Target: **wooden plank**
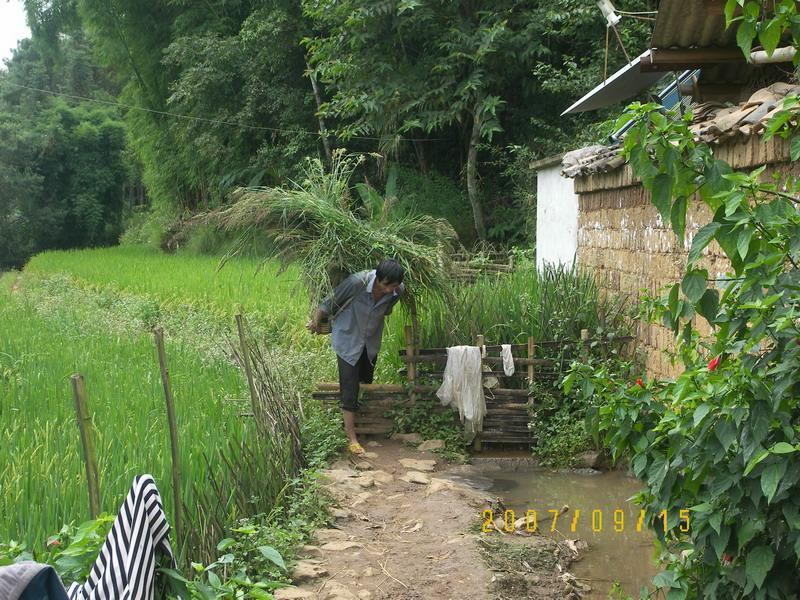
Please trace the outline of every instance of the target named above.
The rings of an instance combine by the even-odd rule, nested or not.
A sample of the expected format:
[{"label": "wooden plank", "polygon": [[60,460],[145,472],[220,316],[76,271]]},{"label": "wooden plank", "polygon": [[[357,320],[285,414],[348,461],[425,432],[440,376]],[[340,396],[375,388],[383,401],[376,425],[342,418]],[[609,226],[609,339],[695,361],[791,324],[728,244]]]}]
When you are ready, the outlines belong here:
[{"label": "wooden plank", "polygon": [[[412,356],[400,356],[401,360],[406,363],[425,363],[446,362],[447,358],[447,354],[432,354],[424,355],[423,354]],[[552,366],[556,365],[555,361],[547,359],[533,359],[525,357],[514,357],[515,366],[526,366],[530,365],[543,366]],[[485,356],[482,361],[492,364],[502,364],[502,357]]]},{"label": "wooden plank", "polygon": [[[419,355],[432,354],[446,354],[448,348],[429,347],[431,348],[417,348],[415,352]],[[527,348],[527,344],[511,344],[512,352],[515,351],[524,352]],[[498,352],[502,349],[500,345],[487,345],[485,349],[488,351]],[[398,352],[401,356],[405,355],[405,350],[401,348]]]},{"label": "wooden plank", "polygon": [[[621,336],[613,339],[597,338],[588,338],[585,340],[541,340],[536,342],[537,345],[550,347],[554,346],[575,345],[596,343],[602,345],[611,345],[619,343],[627,343],[635,340],[634,336]],[[416,348],[415,353],[419,356],[434,354],[442,354],[446,356],[447,347],[430,347],[428,348]],[[524,344],[511,344],[512,353],[514,352],[527,353],[527,343]],[[498,345],[486,345],[487,352],[500,352],[502,346]],[[397,354],[404,357],[406,353],[405,349],[400,349]]]},{"label": "wooden plank", "polygon": [[[490,392],[497,396],[528,397],[528,391],[523,389],[500,388],[495,388]],[[435,393],[439,388],[439,386],[426,386],[418,385],[413,388],[414,391],[422,393],[429,392]],[[373,386],[373,388],[387,388],[406,389],[401,386],[374,384],[362,384],[362,387]],[[335,389],[338,390],[338,384],[319,383],[319,387],[326,391],[332,391],[332,386],[336,386]]]}]

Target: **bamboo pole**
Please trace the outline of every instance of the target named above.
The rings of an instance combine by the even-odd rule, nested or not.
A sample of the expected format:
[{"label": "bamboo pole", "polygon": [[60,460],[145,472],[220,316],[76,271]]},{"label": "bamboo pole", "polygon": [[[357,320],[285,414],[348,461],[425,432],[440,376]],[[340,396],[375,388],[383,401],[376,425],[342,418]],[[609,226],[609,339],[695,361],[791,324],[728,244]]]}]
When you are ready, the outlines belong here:
[{"label": "bamboo pole", "polygon": [[580,334],[581,336],[581,355],[583,363],[588,361],[588,347],[589,333],[587,329],[582,329]]},{"label": "bamboo pole", "polygon": [[89,499],[90,519],[96,519],[101,512],[99,479],[93,425],[88,412],[86,391],[84,378],[78,374],[71,376],[72,387],[85,464]]},{"label": "bamboo pole", "polygon": [[[535,349],[535,344],[533,336],[528,336],[527,343],[527,357],[529,361],[531,361],[534,359]],[[527,374],[529,385],[533,383],[535,376],[535,371],[534,364],[531,362],[529,362],[527,368]]]},{"label": "bamboo pole", "polygon": [[[480,385],[481,393],[483,393],[483,358],[482,353],[485,343],[484,334],[477,334],[475,342],[481,353],[481,368]],[[476,452],[480,452],[482,450],[481,433],[477,431],[475,437],[473,441],[473,448]]]},{"label": "bamboo pole", "polygon": [[416,364],[414,360],[415,352],[414,331],[412,327],[407,325],[404,329],[404,334],[406,346],[406,355],[410,360],[407,371],[408,375],[408,380],[410,387],[410,398],[411,404],[415,404],[416,400],[416,395],[415,391],[416,383]]},{"label": "bamboo pole", "polygon": [[262,415],[259,409],[258,401],[254,381],[248,348],[246,341],[242,316],[241,314],[236,314],[235,317],[242,354],[242,358],[246,376],[248,383],[251,400],[251,404],[256,423],[257,429],[260,431],[262,424]]},{"label": "bamboo pole", "polygon": [[164,344],[163,329],[159,327],[154,330],[154,334],[166,404],[171,447],[172,467],[172,477],[174,508],[175,513],[174,517],[176,541],[179,550],[184,542],[183,515],[183,507],[181,497],[182,489],[182,477],[177,425],[173,398]]},{"label": "bamboo pole", "polygon": [[[533,406],[534,399],[530,389],[535,379],[535,368],[534,363],[530,362],[527,367],[528,391],[529,392],[528,405]],[[534,361],[535,349],[535,342],[533,336],[528,336],[527,343],[527,357],[529,361]]]}]

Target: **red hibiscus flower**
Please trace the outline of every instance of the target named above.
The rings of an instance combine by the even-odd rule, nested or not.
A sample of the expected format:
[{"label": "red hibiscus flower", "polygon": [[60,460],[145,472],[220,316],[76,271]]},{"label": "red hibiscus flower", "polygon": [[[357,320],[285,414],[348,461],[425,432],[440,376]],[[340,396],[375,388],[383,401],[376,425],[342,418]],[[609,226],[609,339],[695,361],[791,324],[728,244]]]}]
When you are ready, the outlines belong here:
[{"label": "red hibiscus flower", "polygon": [[714,371],[718,366],[720,362],[720,357],[718,356],[714,358],[708,363],[708,370],[710,371]]},{"label": "red hibiscus flower", "polygon": [[636,383],[639,387],[644,387],[644,384],[642,378],[637,378]]}]

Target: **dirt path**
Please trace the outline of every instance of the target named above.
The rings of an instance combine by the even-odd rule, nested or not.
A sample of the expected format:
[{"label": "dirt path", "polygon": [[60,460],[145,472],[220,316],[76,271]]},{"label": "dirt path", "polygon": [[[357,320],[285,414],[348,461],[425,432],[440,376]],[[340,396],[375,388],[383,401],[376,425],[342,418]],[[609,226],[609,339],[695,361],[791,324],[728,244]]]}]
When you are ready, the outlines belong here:
[{"label": "dirt path", "polygon": [[471,600],[539,598],[565,599],[578,597],[559,575],[565,549],[548,538],[480,533],[480,513],[492,500],[484,493],[446,479],[447,473],[457,472],[460,468],[448,465],[431,452],[421,452],[399,441],[382,440],[367,443],[368,459],[358,462],[341,459],[325,473],[329,481],[326,486],[340,505],[331,508],[336,528],[318,530],[316,546],[307,546],[293,574],[296,587],[277,591],[275,599],[354,600]]}]

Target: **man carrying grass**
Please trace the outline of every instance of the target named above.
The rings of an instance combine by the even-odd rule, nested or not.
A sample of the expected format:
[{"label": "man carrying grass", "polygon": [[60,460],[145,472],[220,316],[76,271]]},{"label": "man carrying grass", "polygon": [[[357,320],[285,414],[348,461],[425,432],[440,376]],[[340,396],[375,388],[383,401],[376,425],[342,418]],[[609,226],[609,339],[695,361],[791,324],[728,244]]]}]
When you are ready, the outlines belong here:
[{"label": "man carrying grass", "polygon": [[320,333],[320,323],[325,316],[332,316],[332,346],[337,355],[340,392],[340,406],[343,416],[345,431],[349,441],[349,451],[353,454],[363,454],[364,450],[357,440],[354,423],[355,413],[359,408],[359,382],[372,383],[375,365],[380,346],[385,316],[390,314],[405,290],[403,283],[404,268],[394,260],[382,260],[375,270],[361,272],[350,275],[335,288],[333,294],[321,303],[314,317],[305,325],[312,333]]}]

